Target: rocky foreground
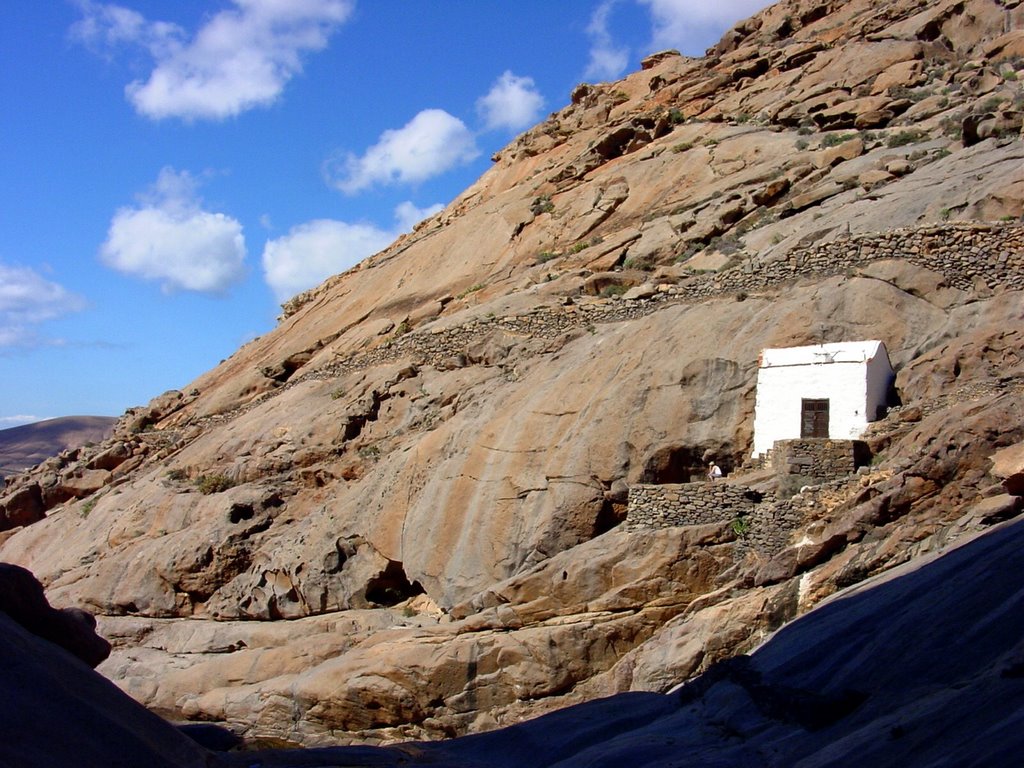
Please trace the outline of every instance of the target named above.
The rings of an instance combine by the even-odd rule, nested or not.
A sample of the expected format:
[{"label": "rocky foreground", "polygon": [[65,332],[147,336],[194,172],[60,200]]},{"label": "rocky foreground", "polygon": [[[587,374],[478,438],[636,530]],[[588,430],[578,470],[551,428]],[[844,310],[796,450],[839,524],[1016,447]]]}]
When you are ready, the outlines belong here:
[{"label": "rocky foreground", "polygon": [[[141,707],[66,651],[32,634],[0,611],[3,674],[0,701],[4,737],[0,744],[0,763],[28,768],[53,765],[284,768],[327,766],[447,766],[451,768],[533,768],[620,766],[785,766],[870,765],[875,766],[1016,765],[1024,742],[1024,523],[1019,519],[968,540],[940,557],[926,557],[842,592],[778,632],[749,656],[734,657],[667,694],[625,693],[587,703],[501,730],[439,743],[253,752],[211,752]],[[223,736],[202,729],[191,732],[206,743]]]},{"label": "rocky foreground", "polygon": [[[56,606],[87,608],[115,649],[99,669],[144,705],[176,719],[219,724],[261,745],[379,744],[480,734],[573,705],[627,692],[644,721],[669,722],[695,710],[661,694],[741,653],[837,592],[969,538],[1021,513],[1020,494],[1004,486],[990,458],[1024,440],[1024,145],[1024,7],[1014,0],[946,0],[937,3],[785,0],[736,26],[702,59],[659,53],[621,82],[577,87],[567,106],[496,154],[493,168],[451,205],[381,253],[286,304],[279,326],[188,386],[125,414],[110,440],[62,455],[8,481],[0,500],[0,558],[32,569]],[[883,339],[898,375],[891,410],[866,438],[874,457],[860,474],[798,494],[795,532],[779,551],[759,549],[727,523],[657,530],[623,526],[631,484],[687,481],[711,455],[733,479],[775,494],[772,479],[748,469],[756,364],[762,348],[859,339]],[[714,698],[760,685],[742,664],[702,695]],[[757,706],[705,727],[721,734],[762,723]],[[799,674],[786,683],[754,665],[774,685],[844,695]],[[894,750],[916,742],[895,722]],[[788,736],[765,726],[784,756]]]}]

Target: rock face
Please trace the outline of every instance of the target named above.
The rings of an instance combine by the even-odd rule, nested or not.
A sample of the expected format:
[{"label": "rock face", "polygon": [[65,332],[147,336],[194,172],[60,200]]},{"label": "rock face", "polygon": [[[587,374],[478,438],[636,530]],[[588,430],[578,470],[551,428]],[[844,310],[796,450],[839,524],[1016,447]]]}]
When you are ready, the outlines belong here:
[{"label": "rock face", "polygon": [[[250,738],[307,744],[447,736],[490,729],[554,708],[625,690],[662,690],[746,649],[834,592],[1015,515],[1020,497],[994,473],[991,455],[1024,439],[1024,250],[1021,110],[1024,43],[1021,5],[991,0],[933,3],[781,2],[737,26],[701,60],[663,53],[617,84],[577,87],[569,105],[498,153],[492,169],[447,208],[381,253],[286,304],[279,326],[188,386],[126,413],[108,441],[49,460],[6,484],[0,558],[32,568],[56,605],[89,608],[116,648],[100,669],[143,703],[178,717],[226,723]],[[630,484],[682,481],[710,455],[736,475],[750,451],[756,358],[764,347],[883,338],[898,376],[890,414],[865,437],[876,457],[865,473],[799,493],[785,510],[792,537],[720,523],[655,530],[624,530]],[[772,483],[749,473],[744,481],[770,495]]]},{"label": "rock face", "polygon": [[751,654],[733,657],[669,693],[619,693],[493,732],[436,743],[226,753],[206,751],[128,698],[99,676],[32,636],[0,612],[3,676],[0,680],[0,706],[7,729],[0,751],[4,764],[33,767],[66,764],[84,766],[134,765],[269,768],[436,765],[493,768],[641,765],[653,768],[675,766],[683,754],[687,765],[846,765],[864,762],[877,766],[952,764],[1013,765],[1024,746],[1024,686],[1020,685],[1024,656],[1024,609],[1020,574],[1024,573],[1024,522],[1016,521],[967,541],[940,557],[925,557],[841,593],[777,633]]}]

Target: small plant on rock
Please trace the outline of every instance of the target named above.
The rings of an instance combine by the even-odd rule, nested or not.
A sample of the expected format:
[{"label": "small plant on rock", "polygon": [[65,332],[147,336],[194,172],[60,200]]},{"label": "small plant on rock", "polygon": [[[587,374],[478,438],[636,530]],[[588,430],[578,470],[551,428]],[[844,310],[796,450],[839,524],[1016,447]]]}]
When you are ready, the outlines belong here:
[{"label": "small plant on rock", "polygon": [[544,213],[551,213],[554,209],[554,204],[551,199],[550,195],[543,195],[535,198],[532,203],[531,207],[531,211],[535,216]]},{"label": "small plant on rock", "polygon": [[919,129],[909,129],[889,136],[887,142],[888,148],[893,148],[917,143],[928,139],[927,133]]},{"label": "small plant on rock", "polygon": [[225,491],[237,485],[234,480],[223,474],[212,474],[210,475],[201,475],[196,479],[195,484],[197,490],[204,495],[208,495]]},{"label": "small plant on rock", "polygon": [[745,538],[750,531],[750,521],[745,515],[739,515],[731,523],[731,527],[734,534],[741,538]]}]

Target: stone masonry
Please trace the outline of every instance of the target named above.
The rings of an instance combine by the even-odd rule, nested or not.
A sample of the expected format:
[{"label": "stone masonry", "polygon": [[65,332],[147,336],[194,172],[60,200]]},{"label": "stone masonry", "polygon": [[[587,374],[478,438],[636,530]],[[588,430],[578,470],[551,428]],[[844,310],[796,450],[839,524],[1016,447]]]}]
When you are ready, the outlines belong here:
[{"label": "stone masonry", "polygon": [[802,485],[816,485],[849,476],[855,472],[858,464],[866,463],[867,446],[860,441],[814,438],[776,441],[771,452],[772,467],[778,480],[779,496],[783,499],[793,495]]},{"label": "stone masonry", "polygon": [[761,499],[761,494],[741,485],[734,485],[721,482],[700,482],[696,483],[651,485],[636,485],[630,487],[626,523],[629,528],[660,528],[723,522],[750,514]]}]

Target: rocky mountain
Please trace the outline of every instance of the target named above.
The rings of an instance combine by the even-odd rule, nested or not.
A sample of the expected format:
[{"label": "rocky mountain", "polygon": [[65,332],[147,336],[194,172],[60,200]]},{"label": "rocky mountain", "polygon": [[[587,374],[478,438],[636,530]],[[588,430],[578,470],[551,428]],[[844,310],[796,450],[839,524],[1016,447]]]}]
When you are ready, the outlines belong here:
[{"label": "rocky mountain", "polygon": [[[257,743],[311,745],[442,737],[485,731],[562,707],[626,691],[660,692],[757,645],[772,632],[836,592],[1020,514],[1020,496],[994,473],[990,456],[1024,440],[1024,144],[1024,7],[1012,0],[783,1],[735,27],[702,59],[657,53],[621,82],[576,87],[567,106],[496,154],[493,167],[448,207],[384,251],[286,304],[279,325],[197,380],[124,415],[110,440],[52,460],[8,482],[0,502],[0,558],[32,569],[55,604],[94,611],[114,653],[99,669],[147,707],[175,718],[222,723]],[[680,527],[636,526],[626,520],[630,485],[688,481],[712,455],[729,476],[771,499],[779,490],[775,477],[748,465],[758,353],[765,347],[860,339],[884,339],[897,374],[894,406],[865,439],[874,456],[859,473],[783,499],[788,527],[774,538],[725,519]]]},{"label": "rocky mountain", "polygon": [[73,416],[52,419],[0,430],[0,477],[20,473],[65,450],[72,450],[88,443],[98,443],[109,437],[117,420],[111,417]]}]

